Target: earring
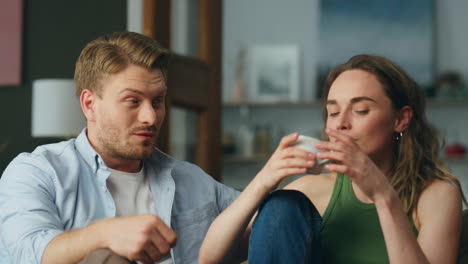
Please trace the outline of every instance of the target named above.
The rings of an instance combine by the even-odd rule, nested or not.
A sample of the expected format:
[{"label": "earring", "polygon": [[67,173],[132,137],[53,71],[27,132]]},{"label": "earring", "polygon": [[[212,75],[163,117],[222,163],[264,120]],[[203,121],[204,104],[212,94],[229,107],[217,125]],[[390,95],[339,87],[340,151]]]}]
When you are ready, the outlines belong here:
[{"label": "earring", "polygon": [[399,132],[396,137],[397,142],[398,141],[402,138],[403,134],[403,132]]}]

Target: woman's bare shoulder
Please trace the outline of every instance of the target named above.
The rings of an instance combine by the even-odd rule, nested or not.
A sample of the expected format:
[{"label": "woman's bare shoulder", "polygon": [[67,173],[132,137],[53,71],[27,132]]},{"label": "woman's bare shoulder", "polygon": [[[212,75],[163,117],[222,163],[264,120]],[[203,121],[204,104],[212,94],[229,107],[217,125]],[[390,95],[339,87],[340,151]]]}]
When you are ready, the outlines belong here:
[{"label": "woman's bare shoulder", "polygon": [[434,180],[426,186],[419,199],[416,210],[419,223],[415,222],[416,226],[419,231],[418,238],[418,242],[428,259],[442,259],[448,263],[455,263],[455,260],[459,246],[462,215],[462,196],[457,186],[449,182],[440,180]]},{"label": "woman's bare shoulder", "polygon": [[444,212],[449,215],[451,212],[462,211],[462,196],[457,186],[453,184],[442,180],[436,179],[429,183],[428,185],[421,194],[417,206],[416,224],[418,228],[425,222],[427,222],[427,219],[434,219],[434,212],[438,212],[437,214]]},{"label": "woman's bare shoulder", "polygon": [[455,184],[445,181],[436,179],[431,181],[423,191],[418,202],[418,207],[427,205],[425,204],[434,205],[434,202],[439,201],[442,205],[447,202],[452,202],[457,204],[461,204],[461,198],[462,200],[461,194],[458,188]]}]

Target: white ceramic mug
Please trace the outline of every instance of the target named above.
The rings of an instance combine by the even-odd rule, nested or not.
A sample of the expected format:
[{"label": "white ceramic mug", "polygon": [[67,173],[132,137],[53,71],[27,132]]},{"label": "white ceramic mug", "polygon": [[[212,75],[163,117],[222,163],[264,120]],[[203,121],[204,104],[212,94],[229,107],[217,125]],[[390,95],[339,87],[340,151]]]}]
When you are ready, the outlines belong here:
[{"label": "white ceramic mug", "polygon": [[[299,135],[298,139],[291,146],[299,148],[305,150],[309,152],[316,153],[325,151],[327,150],[322,150],[315,148],[315,144],[321,141],[321,140],[315,138],[302,135]],[[315,166],[311,168],[310,168],[306,171],[311,174],[320,174],[323,169],[324,165],[330,160],[328,159],[322,159],[316,158],[317,162]]]}]

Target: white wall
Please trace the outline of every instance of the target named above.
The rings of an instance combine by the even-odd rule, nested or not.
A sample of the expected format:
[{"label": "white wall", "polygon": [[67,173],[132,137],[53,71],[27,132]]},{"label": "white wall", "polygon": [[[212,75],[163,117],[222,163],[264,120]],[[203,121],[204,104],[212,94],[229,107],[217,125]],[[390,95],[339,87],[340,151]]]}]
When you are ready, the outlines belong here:
[{"label": "white wall", "polygon": [[133,32],[142,33],[143,29],[143,0],[127,0],[127,30]]},{"label": "white wall", "polygon": [[[291,0],[287,1],[275,0],[225,0],[223,4],[223,84],[223,101],[229,101],[232,97],[232,88],[234,84],[235,60],[240,48],[258,44],[300,44],[302,59],[300,62],[302,70],[301,75],[302,99],[312,99],[315,89],[314,84],[319,48],[318,40],[319,34],[319,8],[320,0]],[[468,23],[468,0],[434,0],[435,16],[435,64],[436,74],[449,70],[456,70],[463,74],[464,79],[468,82]],[[249,77],[244,73],[245,78]]]},{"label": "white wall", "polygon": [[[314,82],[319,49],[318,43],[319,31],[319,6],[320,0],[292,0],[288,1],[274,0],[238,0],[234,1],[226,0],[223,6],[223,77],[223,101],[230,101],[232,94],[232,88],[234,84],[235,60],[240,48],[255,44],[284,43],[299,43],[302,54],[302,72],[301,79],[302,99],[311,99],[315,91]],[[449,70],[455,70],[462,73],[465,81],[468,85],[468,32],[466,28],[468,24],[468,0],[434,0],[435,16],[435,64],[436,74]],[[450,107],[444,106],[430,106],[428,114],[429,120],[446,133],[449,141],[457,135],[458,139],[468,146],[468,108],[457,106]],[[244,78],[249,77],[244,74]]]},{"label": "white wall", "polygon": [[300,49],[300,81],[299,86],[303,87],[301,97],[307,99],[312,99],[314,94],[314,84],[316,72],[315,65],[318,49],[318,35],[319,11],[318,0],[228,0],[223,2],[223,52],[222,71],[223,101],[227,101],[231,98],[234,81],[235,61],[241,48],[253,45],[272,44],[298,44]]},{"label": "white wall", "polygon": [[189,0],[171,0],[171,51],[180,54],[192,56],[197,56],[197,32],[198,23],[197,18],[198,12],[197,1]]},{"label": "white wall", "polygon": [[[288,1],[272,0],[225,0],[224,4],[223,25],[223,101],[229,101],[232,97],[232,88],[234,84],[235,60],[240,48],[255,44],[264,44],[275,43],[279,44],[292,43],[299,43],[301,48],[302,56],[301,66],[303,70],[301,75],[302,99],[312,99],[315,91],[314,82],[319,49],[318,43],[319,31],[319,0],[292,0]],[[465,80],[468,84],[468,34],[466,28],[468,24],[468,0],[435,0],[435,64],[436,74],[449,70],[455,70],[462,73]],[[230,133],[235,136],[239,136],[239,123],[247,122],[251,125],[258,124],[270,124],[278,131],[285,133],[296,131],[307,134],[314,134],[321,128],[322,123],[319,106],[309,107],[286,107],[250,109],[250,114],[247,121],[240,118],[239,109],[231,107],[225,108],[223,115],[223,127],[225,133]],[[446,137],[448,143],[452,143],[456,140],[468,147],[468,105],[429,105],[427,114],[429,121],[437,127]],[[224,174],[226,183],[237,188],[242,188],[258,171],[263,166],[261,162],[237,165],[232,163],[225,165]],[[449,162],[449,166],[457,177],[461,179],[467,193],[468,191],[468,165],[466,161],[460,162]]]},{"label": "white wall", "polygon": [[436,23],[435,27],[436,33],[436,48],[437,46],[436,66],[437,72],[442,72],[448,70],[455,70],[463,73],[464,79],[468,83],[468,18],[467,14],[468,10],[468,1],[464,0],[435,0],[436,16]]}]

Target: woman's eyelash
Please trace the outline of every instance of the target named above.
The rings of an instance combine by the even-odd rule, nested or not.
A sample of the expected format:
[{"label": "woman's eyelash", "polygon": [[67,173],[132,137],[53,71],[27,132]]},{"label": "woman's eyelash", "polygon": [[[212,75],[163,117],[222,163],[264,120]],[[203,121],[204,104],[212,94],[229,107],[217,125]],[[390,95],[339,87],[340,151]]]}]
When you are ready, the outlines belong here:
[{"label": "woman's eyelash", "polygon": [[370,111],[368,110],[358,110],[354,112],[357,112],[355,113],[362,114],[366,114]]}]

